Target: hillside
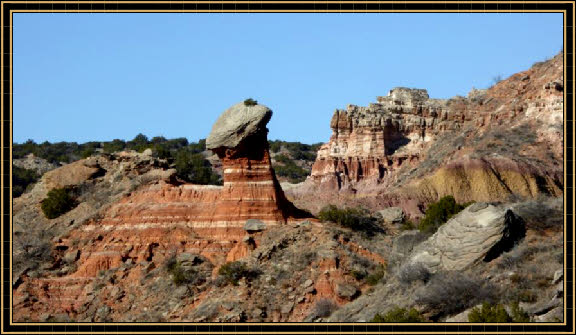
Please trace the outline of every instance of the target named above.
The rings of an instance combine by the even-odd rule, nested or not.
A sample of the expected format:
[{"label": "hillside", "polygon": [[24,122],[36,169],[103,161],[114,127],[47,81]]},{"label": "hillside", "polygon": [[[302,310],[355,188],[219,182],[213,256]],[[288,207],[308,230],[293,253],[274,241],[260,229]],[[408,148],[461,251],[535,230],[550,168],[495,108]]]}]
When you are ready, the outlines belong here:
[{"label": "hillside", "polygon": [[30,142],[17,146],[16,165],[37,175],[22,174],[20,184],[25,191],[14,199],[13,312],[15,321],[118,322],[144,321],[243,322],[303,321],[394,322],[494,322],[556,322],[563,319],[564,283],[563,270],[563,119],[562,54],[500,82],[485,91],[474,90],[465,98],[431,99],[424,89],[396,88],[367,107],[351,106],[335,112],[330,124],[333,134],[328,144],[316,145],[266,140],[272,109],[248,98],[224,110],[204,142],[138,136],[134,140],[80,145],[68,143],[38,145]]}]

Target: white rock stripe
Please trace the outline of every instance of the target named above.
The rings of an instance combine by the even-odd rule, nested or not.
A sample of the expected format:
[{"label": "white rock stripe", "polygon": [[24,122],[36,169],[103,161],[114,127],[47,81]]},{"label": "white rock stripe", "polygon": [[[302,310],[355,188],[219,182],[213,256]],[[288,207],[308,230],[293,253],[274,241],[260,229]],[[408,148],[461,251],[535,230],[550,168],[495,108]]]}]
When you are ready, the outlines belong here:
[{"label": "white rock stripe", "polygon": [[273,181],[271,180],[267,180],[265,181],[239,181],[233,182],[227,181],[229,182],[224,182],[224,186],[239,185],[239,184],[246,185],[258,186],[259,185],[273,185]]},{"label": "white rock stripe", "polygon": [[227,168],[223,170],[225,174],[239,173],[243,173],[248,174],[248,173],[253,174],[267,174],[271,172],[267,169],[239,169],[231,168]]},{"label": "white rock stripe", "polygon": [[[135,224],[113,225],[108,224],[98,225],[89,225],[82,227],[82,231],[93,231],[100,230],[104,231],[119,230],[142,230],[154,228],[170,228],[175,227],[198,228],[236,228],[243,227],[245,220],[240,220],[236,221],[190,222],[178,222],[156,223],[143,223]],[[273,226],[283,224],[275,220],[260,220],[268,225]]]}]

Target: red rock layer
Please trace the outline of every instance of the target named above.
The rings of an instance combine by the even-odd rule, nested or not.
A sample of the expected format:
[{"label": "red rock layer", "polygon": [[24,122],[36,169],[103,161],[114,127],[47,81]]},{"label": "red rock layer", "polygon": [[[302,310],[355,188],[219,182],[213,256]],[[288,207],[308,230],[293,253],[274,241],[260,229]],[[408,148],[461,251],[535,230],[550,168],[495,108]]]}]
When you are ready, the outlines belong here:
[{"label": "red rock layer", "polygon": [[[60,241],[56,249],[61,251],[56,260],[55,269],[66,255],[76,255],[76,270],[66,273],[63,277],[27,278],[25,283],[15,289],[15,296],[36,296],[40,299],[32,308],[26,309],[30,314],[24,316],[34,319],[49,307],[52,313],[64,313],[74,316],[85,303],[90,293],[86,287],[103,271],[120,268],[126,264],[141,264],[137,269],[127,272],[126,276],[131,276],[136,280],[148,271],[163,264],[170,256],[184,252],[202,255],[218,266],[227,261],[233,261],[245,256],[259,243],[257,233],[251,246],[240,241],[248,233],[242,228],[248,219],[257,219],[265,223],[268,229],[306,215],[288,202],[272,170],[266,137],[246,142],[241,148],[216,150],[222,162],[224,174],[224,186],[216,186],[156,184],[137,191],[111,206],[106,212],[102,219],[82,226]],[[125,286],[127,278],[121,278]]]},{"label": "red rock layer", "polygon": [[[370,203],[369,197],[383,198],[379,202],[394,201],[393,191],[415,198],[423,198],[426,202],[446,194],[477,201],[501,200],[513,194],[530,197],[542,194],[562,195],[563,123],[563,58],[561,54],[550,60],[534,66],[529,70],[518,73],[486,90],[472,90],[467,98],[458,97],[447,100],[430,99],[425,90],[398,88],[366,107],[352,106],[335,112],[330,123],[333,132],[329,141],[320,148],[310,176],[304,185],[290,191],[291,198],[303,207],[313,197],[324,204],[337,202],[345,193],[364,197],[363,202]],[[401,188],[420,179],[425,179],[407,192]],[[453,168],[449,162],[467,162],[464,168]],[[474,163],[477,158],[498,163],[479,165]],[[440,173],[435,178],[431,175],[436,171]],[[305,207],[312,210],[317,205]]]}]

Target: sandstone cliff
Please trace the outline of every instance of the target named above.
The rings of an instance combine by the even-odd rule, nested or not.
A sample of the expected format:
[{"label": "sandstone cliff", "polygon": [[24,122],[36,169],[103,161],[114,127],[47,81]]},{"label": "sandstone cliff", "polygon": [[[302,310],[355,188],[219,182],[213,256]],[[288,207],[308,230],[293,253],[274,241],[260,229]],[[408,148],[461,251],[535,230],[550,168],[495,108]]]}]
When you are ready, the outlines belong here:
[{"label": "sandstone cliff", "polygon": [[289,195],[296,203],[313,211],[330,202],[367,205],[375,208],[401,204],[410,213],[418,215],[418,206],[447,195],[453,195],[459,202],[506,200],[509,196],[534,197],[543,194],[558,196],[562,194],[563,182],[563,58],[561,53],[551,60],[534,66],[529,70],[518,73],[486,90],[473,90],[467,98],[459,97],[446,100],[429,98],[425,89],[396,88],[367,107],[349,105],[346,110],[336,110],[330,123],[333,132],[330,140],[320,148],[310,176],[304,184],[290,190]]}]

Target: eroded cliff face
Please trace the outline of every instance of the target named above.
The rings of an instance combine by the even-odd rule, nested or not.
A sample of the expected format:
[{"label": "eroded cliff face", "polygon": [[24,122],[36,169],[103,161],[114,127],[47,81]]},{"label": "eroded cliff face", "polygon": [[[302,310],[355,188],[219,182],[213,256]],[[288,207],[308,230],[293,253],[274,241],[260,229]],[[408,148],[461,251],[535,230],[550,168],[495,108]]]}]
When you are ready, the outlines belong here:
[{"label": "eroded cliff face", "polygon": [[[114,273],[113,284],[126,295],[142,294],[140,288],[130,287],[152,270],[159,267],[177,254],[189,254],[201,256],[215,273],[220,265],[246,256],[260,244],[261,233],[255,232],[248,233],[244,226],[249,219],[259,220],[268,229],[304,218],[306,214],[295,207],[286,199],[271,166],[265,127],[271,116],[271,110],[261,105],[247,107],[240,103],[228,109],[216,123],[206,144],[220,157],[224,173],[224,186],[179,184],[170,180],[171,172],[163,178],[158,178],[109,204],[95,217],[55,238],[51,264],[41,271],[25,270],[15,283],[15,319],[20,320],[40,320],[48,314],[62,314],[74,319],[91,320],[90,308],[95,304],[102,308],[118,304],[118,297],[95,296],[93,292],[96,280],[107,273]],[[48,188],[73,186],[95,177],[100,168],[83,160],[48,173],[41,184]],[[121,315],[114,315],[114,319],[121,320]]]},{"label": "eroded cliff face", "polygon": [[349,105],[346,110],[336,110],[330,124],[333,132],[329,142],[323,145],[319,151],[310,176],[305,183],[290,190],[289,195],[297,204],[315,212],[326,203],[360,204],[375,208],[400,205],[416,216],[426,202],[433,201],[445,195],[454,195],[458,201],[488,201],[505,200],[511,196],[534,197],[542,194],[561,195],[563,186],[563,56],[559,54],[551,60],[535,65],[530,69],[516,74],[486,90],[472,90],[466,98],[458,97],[446,100],[430,99],[425,89],[396,88],[367,107]]},{"label": "eroded cliff face", "polygon": [[378,102],[365,107],[351,105],[345,110],[336,110],[330,124],[333,131],[330,141],[321,147],[311,173],[311,181],[337,190],[354,188],[355,184],[365,179],[377,183],[390,178],[391,173],[403,165],[416,163],[421,151],[441,131],[460,129],[461,113],[456,114],[447,108],[447,100],[430,99],[425,89],[394,88],[386,97],[378,97]]}]

